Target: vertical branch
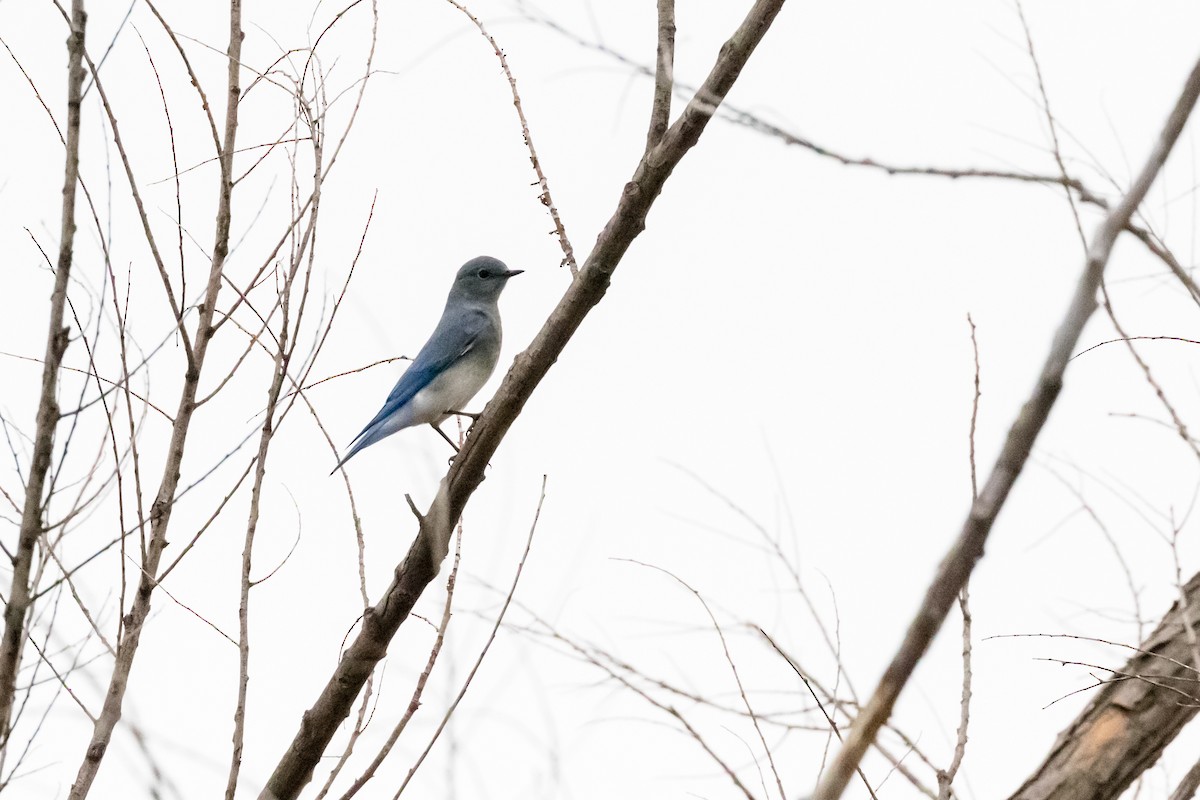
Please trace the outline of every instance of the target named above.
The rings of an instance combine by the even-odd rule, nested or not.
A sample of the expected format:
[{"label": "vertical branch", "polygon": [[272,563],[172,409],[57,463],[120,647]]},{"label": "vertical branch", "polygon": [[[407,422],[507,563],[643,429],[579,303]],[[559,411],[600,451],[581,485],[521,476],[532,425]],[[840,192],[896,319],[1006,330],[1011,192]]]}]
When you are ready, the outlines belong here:
[{"label": "vertical branch", "polygon": [[[315,245],[312,241],[319,214],[323,164],[323,136],[320,123],[303,98],[304,87],[300,84],[297,88],[297,100],[310,127],[314,161],[312,193],[310,199],[309,221],[303,233],[280,289],[281,324],[274,355],[274,371],[268,395],[255,463],[255,471],[242,557],[239,614],[239,670],[238,691],[234,717],[233,746],[225,796],[226,800],[234,800],[242,760],[249,675],[249,596],[254,584],[251,579],[253,545],[260,514],[262,492],[269,450],[276,428],[276,413],[295,347],[293,338],[298,339],[303,311],[303,301],[293,321],[291,296],[300,267],[308,253],[310,273]],[[296,337],[290,337],[289,328],[294,326]]]},{"label": "vertical branch", "polygon": [[58,372],[68,343],[69,330],[63,323],[73,254],[76,190],[79,178],[79,138],[84,70],[82,65],[85,36],[86,16],[82,0],[73,0],[67,48],[68,54],[67,125],[60,244],[50,305],[50,316],[34,442],[33,456],[24,498],[17,550],[13,557],[12,584],[5,609],[3,638],[0,642],[0,741],[7,742],[24,635],[25,620],[31,605],[30,575],[35,547],[43,529],[43,498],[47,474],[51,463],[55,431],[60,417],[57,401]]},{"label": "vertical branch", "polygon": [[976,437],[979,407],[981,396],[981,388],[979,351],[976,333],[976,326],[969,312],[966,318],[970,327],[970,331],[974,362],[974,390],[969,430],[969,462],[972,498],[972,502],[978,499],[978,473],[976,455]]},{"label": "vertical branch", "polygon": [[1133,185],[1101,223],[1090,242],[1082,275],[1050,349],[1033,392],[1015,420],[992,471],[972,507],[958,537],[939,568],[901,644],[871,697],[856,719],[847,740],[814,793],[813,800],[835,800],[840,797],[865,752],[888,717],[900,693],[935,636],[983,551],[988,535],[1060,393],[1067,365],[1083,329],[1098,304],[1096,297],[1117,236],[1124,230],[1167,160],[1200,96],[1200,61],[1192,69],[1150,155]]},{"label": "vertical branch", "polygon": [[[233,182],[232,171],[238,122],[239,78],[242,38],[240,0],[231,0],[227,76],[227,99],[224,137],[220,159],[220,178],[214,247],[203,300],[199,310],[194,342],[191,348],[166,456],[163,476],[150,513],[151,533],[131,609],[124,618],[125,622],[103,707],[69,795],[69,800],[81,800],[88,795],[114,730],[121,716],[124,696],[143,628],[150,612],[152,594],[157,584],[157,572],[167,541],[167,533],[180,480],[186,441],[195,410],[198,389],[208,347],[214,333],[213,320],[229,247]],[[92,70],[98,90],[102,92],[98,72],[93,65]]]},{"label": "vertical branch", "polygon": [[244,740],[245,712],[249,678],[249,594],[253,584],[250,578],[253,546],[260,514],[261,498],[268,452],[274,432],[275,414],[288,364],[288,319],[286,293],[290,291],[293,272],[281,289],[285,296],[283,315],[272,380],[268,390],[268,395],[255,463],[255,471],[242,556],[239,613],[239,657],[238,688],[234,719],[233,746],[225,796],[226,800],[233,800],[241,765]]},{"label": "vertical branch", "polygon": [[959,603],[962,616],[962,685],[960,705],[960,718],[956,736],[956,741],[950,765],[944,770],[939,770],[937,774],[938,788],[938,800],[950,800],[953,794],[952,785],[963,762],[968,741],[968,731],[972,693],[972,619],[969,603],[969,585],[964,585],[959,597]]},{"label": "vertical branch", "polygon": [[[963,673],[960,706],[960,719],[956,737],[956,742],[950,765],[937,773],[938,787],[938,800],[949,800],[952,794],[952,785],[964,759],[968,738],[968,731],[972,693],[972,620],[969,602],[969,584],[964,584],[959,597],[959,604],[962,616],[962,657]],[[979,354],[975,323],[968,312],[967,319],[970,329],[974,360],[974,391],[969,431],[969,462],[973,504],[978,498],[978,488],[976,454],[976,434],[980,399],[981,395]]]},{"label": "vertical branch", "polygon": [[674,86],[673,75],[674,50],[676,34],[674,0],[658,0],[658,37],[654,92],[649,127],[647,135],[647,152],[661,141],[669,125],[671,101]]}]

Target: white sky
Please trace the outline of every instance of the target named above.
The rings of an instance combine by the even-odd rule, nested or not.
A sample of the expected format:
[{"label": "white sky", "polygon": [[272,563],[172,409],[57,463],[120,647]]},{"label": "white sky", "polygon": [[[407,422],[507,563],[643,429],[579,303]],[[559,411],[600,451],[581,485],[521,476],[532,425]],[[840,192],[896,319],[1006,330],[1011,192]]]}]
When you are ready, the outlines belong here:
[{"label": "white sky", "polygon": [[[967,313],[977,322],[983,386],[977,441],[981,481],[1032,382],[1083,262],[1063,192],[1030,184],[898,177],[843,166],[731,124],[715,121],[669,182],[601,305],[588,318],[512,429],[468,509],[455,619],[420,713],[363,797],[391,797],[481,648],[498,607],[490,587],[510,584],[545,473],[548,495],[517,600],[562,631],[678,686],[736,706],[736,687],[702,606],[666,575],[617,559],[634,559],[667,569],[697,588],[717,613],[758,712],[809,705],[792,671],[743,628],[750,621],[769,631],[823,682],[834,683],[833,663],[802,601],[754,528],[680,469],[697,474],[782,540],[826,624],[836,624],[853,686],[865,696],[894,649],[970,502],[967,444],[973,374]],[[325,192],[314,291],[332,299],[345,277],[376,192],[375,215],[354,277],[314,378],[416,351],[436,322],[454,269],[482,252],[525,270],[502,298],[506,335],[500,370],[475,403],[481,407],[570,280],[537,193],[505,80],[486,41],[447,3],[381,3],[376,66],[359,118]],[[970,745],[958,786],[967,798],[1003,797],[1023,781],[1087,699],[1088,671],[1041,658],[1120,664],[1123,652],[1064,640],[987,637],[1034,633],[1077,634],[1136,644],[1135,604],[1114,551],[1068,486],[1083,492],[1131,569],[1143,618],[1152,626],[1175,596],[1173,555],[1159,534],[1187,512],[1197,486],[1197,461],[1172,430],[1124,414],[1166,417],[1123,345],[1107,345],[1073,362],[1061,401],[997,527],[973,585],[975,680]],[[838,152],[899,164],[1055,172],[1035,78],[1013,3],[789,3],[730,95],[730,102]],[[526,632],[504,629],[410,794],[419,797],[594,798],[731,797],[729,782],[667,716]],[[242,797],[254,797],[326,679],[361,607],[348,502],[324,436],[298,407],[272,448],[253,574],[266,574],[302,535],[288,564],[252,594],[252,663]],[[1112,197],[1140,165],[1197,53],[1200,7],[1188,2],[1029,2],[1025,8],[1071,172]],[[248,499],[242,494],[167,582],[143,640],[125,709],[174,785],[167,797],[212,798],[225,789],[238,651],[196,615],[236,637],[238,574]],[[643,149],[651,81],[520,16],[511,2],[480,0],[471,5],[507,51],[551,189],[582,262]],[[0,242],[8,262],[0,307],[0,412],[30,433],[40,366],[11,357],[42,355],[49,275],[25,228],[51,253],[57,248],[62,148],[19,69],[4,55],[0,87],[8,117],[0,173]],[[211,157],[209,132],[171,46],[146,8],[136,5],[101,73],[170,263],[179,263],[172,172],[170,143],[143,36],[169,97],[181,168]],[[429,429],[404,432],[356,457],[349,467],[365,532],[370,596],[377,599],[416,529],[402,494],[428,504],[449,452]],[[1200,338],[1194,307],[1139,244],[1120,241],[1109,274],[1118,315],[1130,335]],[[942,767],[948,762],[958,715],[960,626],[953,616],[903,697],[894,720]],[[259,425],[270,363],[255,353],[222,396],[197,414],[182,482],[188,486]],[[115,159],[111,165],[114,265],[131,278],[130,333],[149,349],[169,330],[160,286]],[[287,209],[288,163],[280,152],[238,187],[231,276],[245,281],[277,238]],[[61,118],[65,27],[47,2],[0,2],[0,34]],[[648,64],[654,59],[654,3],[570,1],[546,7],[561,25]],[[66,699],[52,709],[13,797],[65,797],[91,728]],[[338,786],[346,788],[402,713],[433,636],[428,625],[412,619],[391,647],[373,720]],[[1195,263],[1196,134],[1192,125],[1142,212],[1187,267]],[[278,2],[246,5],[245,62],[262,69],[284,48],[304,47],[338,9]],[[310,394],[339,447],[372,416],[402,369],[400,362],[328,382]],[[749,3],[679,3],[677,78],[697,84]],[[214,4],[162,3],[222,114],[224,62],[227,18]],[[183,177],[189,298],[201,284],[212,236],[213,164]],[[671,700],[764,797],[749,751],[763,751],[748,723]],[[1147,341],[1140,349],[1187,423],[1200,408],[1189,344]],[[92,798],[150,797],[147,762],[126,729],[115,736]],[[321,46],[330,88],[347,88],[362,70],[370,17],[361,6]],[[821,766],[824,734],[767,735],[790,798],[809,791]],[[248,445],[175,511],[172,559],[242,472]],[[287,96],[264,85],[243,102],[242,147],[276,139],[291,120]],[[105,140],[95,90],[85,101],[83,171],[100,206],[107,191]],[[82,572],[78,585],[110,633],[117,628],[115,557]],[[111,495],[64,545],[72,563],[115,535],[119,517]],[[1146,777],[1148,796],[1164,796],[1193,761],[1196,733],[1190,730]],[[173,411],[182,354],[168,343],[151,370],[153,401]],[[76,275],[90,287],[104,279],[95,231],[82,204]],[[100,54],[122,22],[125,3],[90,8],[89,51]],[[152,412],[141,446],[151,496],[168,424]],[[210,390],[245,345],[245,336],[228,328],[202,385]],[[101,658],[71,682],[87,705],[98,709],[109,662]],[[1184,579],[1200,567],[1194,520],[1178,537]],[[83,618],[64,597],[60,647],[83,635]],[[416,609],[436,620],[444,597],[444,572]],[[83,470],[104,433],[94,421],[74,454]],[[890,776],[881,797],[918,796],[898,774]],[[1099,316],[1084,334],[1084,347],[1114,336]],[[21,481],[7,465],[0,486],[19,498]],[[865,765],[876,784],[889,770],[875,755]],[[344,124],[349,98],[334,106],[330,131]],[[912,756],[906,763],[932,784],[932,773]],[[102,361],[115,372],[111,333]],[[67,361],[87,364],[77,341]]]}]

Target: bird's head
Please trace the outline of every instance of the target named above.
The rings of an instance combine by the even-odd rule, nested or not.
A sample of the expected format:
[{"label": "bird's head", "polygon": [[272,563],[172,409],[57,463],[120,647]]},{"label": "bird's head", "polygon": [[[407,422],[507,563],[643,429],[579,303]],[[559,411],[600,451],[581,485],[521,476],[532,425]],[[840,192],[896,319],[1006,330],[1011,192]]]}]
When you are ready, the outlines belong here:
[{"label": "bird's head", "polygon": [[510,270],[500,260],[486,256],[479,256],[466,262],[458,271],[451,293],[465,299],[483,301],[496,301],[510,277],[523,273],[523,270]]}]

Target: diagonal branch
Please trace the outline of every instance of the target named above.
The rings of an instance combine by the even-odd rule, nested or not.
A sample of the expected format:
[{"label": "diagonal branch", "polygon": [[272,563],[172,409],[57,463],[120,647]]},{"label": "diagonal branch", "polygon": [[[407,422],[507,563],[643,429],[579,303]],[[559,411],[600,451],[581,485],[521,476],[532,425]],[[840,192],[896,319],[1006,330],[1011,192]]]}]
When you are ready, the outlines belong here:
[{"label": "diagonal branch", "polygon": [[1171,795],[1170,800],[1191,800],[1195,795],[1200,786],[1200,761],[1197,761],[1185,775]]},{"label": "diagonal branch", "polygon": [[[1081,202],[1108,211],[1110,202],[1078,179],[1064,174],[1050,175],[1009,170],[908,165],[885,162],[868,157],[853,156],[833,150],[819,143],[767,121],[748,110],[724,103],[719,116],[726,122],[742,126],[761,134],[779,139],[788,145],[801,148],[845,166],[871,169],[893,176],[919,176],[958,179],[995,179],[1050,186],[1061,185]],[[525,18],[569,40],[579,46],[605,55],[643,76],[656,77],[656,71],[602,42],[593,41],[571,31],[548,17],[531,11],[519,2],[520,11]],[[1148,228],[1130,221],[1125,228],[1166,265],[1187,290],[1194,301],[1200,303],[1200,288],[1174,256]],[[676,82],[673,91],[677,93],[688,90],[688,85]]]},{"label": "diagonal branch", "polygon": [[1146,640],[1140,644],[1126,664],[1111,674],[1135,676],[1131,679],[1106,681],[1088,705],[1061,734],[1045,760],[1013,795],[1011,800],[1116,800],[1142,773],[1156,762],[1164,750],[1200,708],[1196,685],[1197,671],[1189,635],[1191,619],[1200,613],[1200,573],[1181,588],[1181,597]]},{"label": "diagonal branch", "polygon": [[312,771],[372,670],[385,654],[388,644],[444,560],[454,526],[472,494],[482,481],[487,464],[532,393],[592,308],[603,298],[615,269],[635,238],[644,230],[647,214],[676,165],[695,144],[781,8],[785,0],[757,0],[738,29],[722,47],[708,78],[658,145],[644,155],[622,193],[615,212],[599,236],[589,257],[528,349],[517,357],[498,391],[470,432],[469,438],[443,480],[411,546],[381,601],[365,611],[360,632],[347,650],[315,704],[303,716],[296,736],[276,767],[260,797],[266,800],[292,800],[310,779]]},{"label": "diagonal branch", "polygon": [[1083,329],[1097,305],[1096,296],[1115,241],[1128,224],[1165,163],[1200,96],[1200,62],[1196,63],[1151,153],[1132,187],[1108,214],[1092,237],[1079,283],[1053,341],[1035,388],[1014,422],[992,472],[972,506],[957,540],[939,567],[923,602],[870,700],[857,717],[848,738],[814,793],[813,800],[835,800],[840,797],[858,765],[944,620],[978,560],[982,557],[987,537],[1061,391],[1066,367]]},{"label": "diagonal branch", "polygon": [[446,0],[471,20],[482,36],[486,38],[493,50],[509,83],[513,99],[513,104],[520,122],[525,143],[529,153],[531,165],[535,172],[541,192],[538,200],[548,209],[555,227],[554,233],[557,237],[563,252],[563,259],[560,265],[567,265],[573,277],[579,273],[573,248],[558,210],[551,196],[548,181],[535,148],[518,90],[516,80],[509,66],[506,55],[495,39],[486,29],[480,20],[466,7],[455,0]]}]

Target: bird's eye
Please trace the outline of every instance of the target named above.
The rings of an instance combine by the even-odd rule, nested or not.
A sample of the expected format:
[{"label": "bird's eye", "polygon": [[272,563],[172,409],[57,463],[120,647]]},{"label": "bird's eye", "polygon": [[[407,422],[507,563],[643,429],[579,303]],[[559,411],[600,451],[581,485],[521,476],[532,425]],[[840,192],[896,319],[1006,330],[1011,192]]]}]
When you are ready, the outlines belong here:
[{"label": "bird's eye", "polygon": [[486,269],[481,269],[477,274],[479,278],[485,279],[491,277],[491,272]]}]

